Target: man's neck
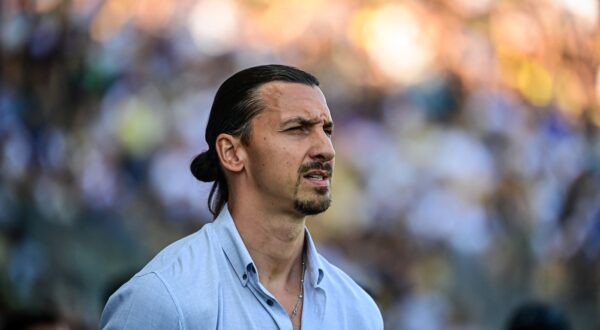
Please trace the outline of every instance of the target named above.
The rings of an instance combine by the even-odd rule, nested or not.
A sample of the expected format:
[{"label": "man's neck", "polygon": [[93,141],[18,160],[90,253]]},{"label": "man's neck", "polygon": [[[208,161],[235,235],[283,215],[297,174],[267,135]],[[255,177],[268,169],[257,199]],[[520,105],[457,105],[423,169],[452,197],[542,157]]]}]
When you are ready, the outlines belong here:
[{"label": "man's neck", "polygon": [[283,288],[289,283],[297,283],[298,275],[300,273],[302,253],[304,245],[304,237],[305,217],[299,217],[293,214],[287,214],[283,212],[268,212],[263,208],[234,202],[228,206],[238,231],[258,270],[261,281],[267,287],[273,286]]}]

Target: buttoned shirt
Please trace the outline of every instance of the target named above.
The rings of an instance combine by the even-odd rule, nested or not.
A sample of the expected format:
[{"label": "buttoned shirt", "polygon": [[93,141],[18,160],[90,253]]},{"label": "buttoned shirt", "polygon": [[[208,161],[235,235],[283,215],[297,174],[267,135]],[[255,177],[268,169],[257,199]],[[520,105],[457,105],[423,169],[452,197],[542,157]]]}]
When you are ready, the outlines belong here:
[{"label": "buttoned shirt", "polygon": [[[101,329],[292,329],[292,322],[284,307],[277,300],[261,283],[254,263],[238,232],[226,205],[216,219],[193,234],[177,241],[160,252],[140,271],[114,293],[109,299],[102,314]],[[318,253],[306,228],[306,267],[301,325],[303,329],[383,329],[383,322],[379,309],[371,297],[345,273],[330,263]]]}]

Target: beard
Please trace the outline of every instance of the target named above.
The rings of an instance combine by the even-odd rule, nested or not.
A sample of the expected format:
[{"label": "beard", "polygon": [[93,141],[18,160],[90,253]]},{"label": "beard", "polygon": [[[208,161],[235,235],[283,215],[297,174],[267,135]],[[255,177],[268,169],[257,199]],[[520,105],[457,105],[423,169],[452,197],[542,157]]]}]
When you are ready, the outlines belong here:
[{"label": "beard", "polygon": [[301,199],[296,197],[294,201],[294,206],[295,210],[302,214],[307,215],[315,215],[323,212],[329,208],[331,204],[331,198],[327,194],[329,190],[328,188],[317,188],[316,191],[320,196],[316,198],[312,199]]},{"label": "beard", "polygon": [[323,212],[329,208],[331,204],[330,187],[323,187],[315,188],[314,191],[317,195],[317,196],[305,198],[300,198],[298,194],[304,173],[312,169],[326,170],[330,173],[329,177],[331,177],[332,171],[332,166],[328,163],[325,164],[317,162],[304,165],[299,169],[299,172],[298,180],[295,188],[294,201],[294,209],[300,213],[307,216],[311,215],[315,215]]}]

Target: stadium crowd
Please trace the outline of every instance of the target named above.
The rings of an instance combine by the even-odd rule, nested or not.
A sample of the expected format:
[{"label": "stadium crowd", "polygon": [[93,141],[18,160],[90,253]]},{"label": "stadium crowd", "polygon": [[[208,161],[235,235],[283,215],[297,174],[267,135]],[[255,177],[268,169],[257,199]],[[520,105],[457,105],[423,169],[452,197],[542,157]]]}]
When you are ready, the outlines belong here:
[{"label": "stadium crowd", "polygon": [[475,1],[255,1],[65,0],[3,1],[0,24],[0,314],[5,322],[13,316],[52,313],[68,328],[94,329],[108,295],[166,244],[196,230],[211,219],[205,202],[210,186],[193,179],[188,170],[192,157],[204,149],[204,129],[215,89],[230,73],[252,65],[277,62],[298,66],[319,77],[335,122],[336,163],[332,209],[309,222],[313,235],[326,256],[354,277],[378,301],[388,329],[499,329],[515,307],[529,300],[544,300],[563,309],[577,329],[598,329],[600,309],[600,44],[597,2],[581,0],[578,7],[559,0]]}]

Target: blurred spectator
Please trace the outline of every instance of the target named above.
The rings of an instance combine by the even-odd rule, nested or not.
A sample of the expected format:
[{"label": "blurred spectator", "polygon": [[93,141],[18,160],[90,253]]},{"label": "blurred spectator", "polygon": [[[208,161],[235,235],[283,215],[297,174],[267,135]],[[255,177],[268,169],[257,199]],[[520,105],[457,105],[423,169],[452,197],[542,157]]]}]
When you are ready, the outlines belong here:
[{"label": "blurred spectator", "polygon": [[51,312],[44,312],[22,311],[20,312],[16,312],[10,313],[4,317],[4,321],[2,325],[2,329],[9,330],[71,330],[70,326],[56,314]]},{"label": "blurred spectator", "polygon": [[571,327],[566,316],[557,307],[541,302],[530,302],[521,305],[516,308],[510,316],[505,329],[508,330],[570,330]]}]

